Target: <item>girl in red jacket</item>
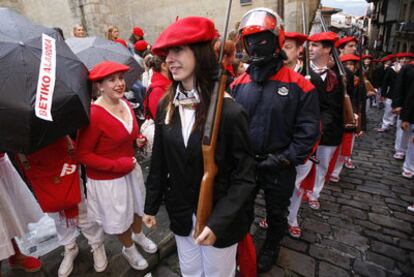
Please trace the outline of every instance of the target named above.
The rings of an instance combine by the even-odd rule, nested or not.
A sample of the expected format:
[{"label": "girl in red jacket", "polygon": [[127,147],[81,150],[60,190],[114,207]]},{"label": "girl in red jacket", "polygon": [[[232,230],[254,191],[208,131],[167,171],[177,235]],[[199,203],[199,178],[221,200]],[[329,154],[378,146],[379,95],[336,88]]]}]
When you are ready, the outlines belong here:
[{"label": "girl in red jacket", "polygon": [[109,61],[105,61],[96,65],[90,72],[89,78],[93,81],[100,97],[91,105],[90,125],[80,131],[78,139],[78,160],[86,166],[86,173],[88,178],[87,187],[88,202],[87,200],[88,217],[100,224],[106,233],[117,235],[123,246],[122,254],[134,269],[142,270],[148,267],[148,263],[137,250],[133,242],[137,242],[147,253],[155,253],[158,247],[142,233],[141,227],[145,192],[142,173],[141,169],[134,156],[134,143],[141,147],[146,139],[138,134],[138,125],[131,107],[123,98],[125,90],[124,72],[128,71],[129,67],[124,65]]}]

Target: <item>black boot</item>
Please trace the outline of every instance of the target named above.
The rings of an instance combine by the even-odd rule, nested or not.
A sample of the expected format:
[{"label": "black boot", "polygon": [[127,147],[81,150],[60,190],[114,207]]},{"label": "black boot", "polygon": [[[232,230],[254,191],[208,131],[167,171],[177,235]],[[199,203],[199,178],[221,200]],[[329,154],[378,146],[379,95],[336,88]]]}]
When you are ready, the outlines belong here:
[{"label": "black boot", "polygon": [[257,269],[259,273],[264,273],[270,270],[275,263],[276,263],[279,253],[280,247],[278,246],[274,248],[269,247],[265,244],[260,251],[257,260]]}]

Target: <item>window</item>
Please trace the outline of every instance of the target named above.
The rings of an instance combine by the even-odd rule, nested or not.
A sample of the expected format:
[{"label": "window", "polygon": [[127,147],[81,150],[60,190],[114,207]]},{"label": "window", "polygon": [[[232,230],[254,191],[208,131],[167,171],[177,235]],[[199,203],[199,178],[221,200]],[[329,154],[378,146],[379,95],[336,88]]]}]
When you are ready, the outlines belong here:
[{"label": "window", "polygon": [[252,0],[240,0],[240,4],[243,5],[251,5],[252,4]]}]

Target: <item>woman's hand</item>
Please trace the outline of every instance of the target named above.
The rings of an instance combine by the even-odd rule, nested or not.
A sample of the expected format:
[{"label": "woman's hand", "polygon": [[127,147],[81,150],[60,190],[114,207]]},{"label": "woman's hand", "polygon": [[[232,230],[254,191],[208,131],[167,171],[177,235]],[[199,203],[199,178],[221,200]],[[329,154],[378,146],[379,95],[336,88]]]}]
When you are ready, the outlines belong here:
[{"label": "woman's hand", "polygon": [[142,220],[145,225],[149,228],[151,228],[157,224],[155,216],[147,215],[145,213]]},{"label": "woman's hand", "polygon": [[216,242],[217,237],[216,236],[210,228],[206,226],[198,237],[196,238],[195,243],[199,245],[211,246],[212,245]]},{"label": "woman's hand", "polygon": [[141,148],[145,146],[147,142],[147,138],[144,135],[140,134],[136,140],[136,145],[137,143],[138,148]]}]

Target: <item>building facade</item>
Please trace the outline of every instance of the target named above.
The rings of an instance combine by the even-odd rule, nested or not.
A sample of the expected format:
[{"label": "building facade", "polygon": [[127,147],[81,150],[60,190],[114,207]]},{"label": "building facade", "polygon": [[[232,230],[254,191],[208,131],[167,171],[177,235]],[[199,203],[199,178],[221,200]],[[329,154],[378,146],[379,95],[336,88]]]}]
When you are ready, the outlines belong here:
[{"label": "building facade", "polygon": [[374,4],[374,8],[371,14],[370,23],[371,21],[370,46],[377,50],[377,51],[386,53],[393,52],[408,52],[406,51],[414,52],[414,0],[368,0],[366,1]]}]

